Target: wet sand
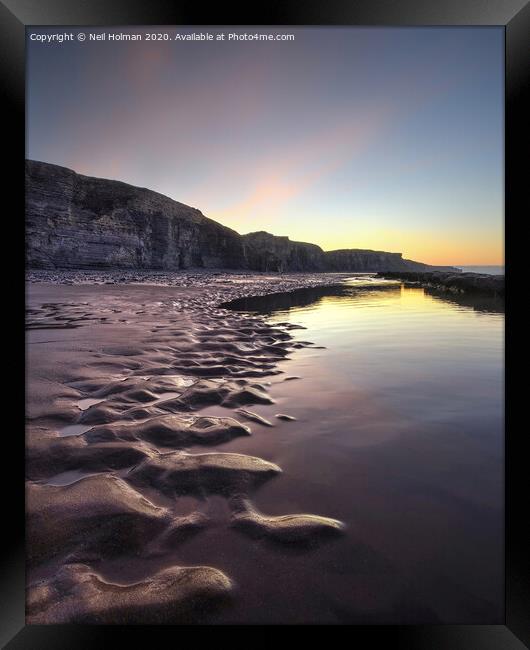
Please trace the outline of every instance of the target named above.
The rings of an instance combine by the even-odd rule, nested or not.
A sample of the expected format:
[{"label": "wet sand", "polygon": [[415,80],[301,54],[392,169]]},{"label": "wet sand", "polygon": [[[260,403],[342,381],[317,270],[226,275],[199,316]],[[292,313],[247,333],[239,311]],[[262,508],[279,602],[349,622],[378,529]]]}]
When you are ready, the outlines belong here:
[{"label": "wet sand", "polygon": [[[229,300],[339,283],[347,274],[297,274],[282,276],[212,273],[149,274],[80,272],[30,272],[27,294],[27,391],[26,469],[27,477],[27,623],[203,623],[236,621],[243,596],[259,620],[262,607],[269,607],[270,616],[282,618],[268,594],[259,589],[260,574],[272,567],[283,576],[278,588],[296,589],[286,578],[291,563],[303,562],[310,572],[312,555],[348,531],[333,512],[298,512],[289,510],[289,503],[277,504],[275,512],[261,512],[254,499],[263,484],[285,480],[273,446],[258,441],[260,456],[251,454],[245,440],[262,438],[293,425],[294,418],[280,388],[289,386],[288,357],[295,349],[311,348],[312,343],[292,336],[292,323],[269,324],[264,317],[239,314],[218,306]],[[255,566],[251,584],[239,584],[231,573],[232,565],[253,563],[258,546],[261,565]],[[261,404],[276,409],[271,418],[254,412]],[[305,612],[307,623],[318,613]]]}]

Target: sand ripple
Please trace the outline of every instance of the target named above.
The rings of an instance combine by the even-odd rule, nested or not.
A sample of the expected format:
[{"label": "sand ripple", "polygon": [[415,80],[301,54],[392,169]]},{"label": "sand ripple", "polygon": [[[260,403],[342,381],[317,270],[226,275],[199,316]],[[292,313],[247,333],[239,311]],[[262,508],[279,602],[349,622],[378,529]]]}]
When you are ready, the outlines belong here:
[{"label": "sand ripple", "polygon": [[234,512],[232,516],[233,525],[245,533],[253,537],[264,537],[278,542],[292,544],[315,545],[324,539],[340,534],[344,529],[344,525],[340,521],[321,516],[304,514],[296,514],[277,516],[268,516],[258,512],[249,501],[234,499]]},{"label": "sand ripple", "polygon": [[197,618],[197,614],[212,602],[220,601],[230,594],[233,586],[231,580],[222,572],[212,567],[171,567],[155,574],[145,580],[132,584],[115,584],[105,581],[87,565],[77,563],[65,565],[53,578],[37,582],[30,586],[27,604],[27,624],[73,623],[92,624],[145,624],[184,623]]},{"label": "sand ripple", "polygon": [[[162,300],[132,301],[127,292],[101,288],[96,299],[46,302],[28,309],[28,329],[35,330],[37,349],[44,350],[51,336],[79,337],[90,342],[88,350],[75,346],[54,348],[54,363],[42,355],[30,389],[27,459],[28,623],[157,623],[197,621],[208,607],[218,607],[233,590],[232,580],[215,567],[175,567],[172,552],[191,536],[201,534],[213,524],[208,516],[196,509],[183,514],[179,509],[180,499],[226,498],[229,508],[224,525],[251,537],[310,548],[343,531],[340,521],[310,514],[266,515],[257,511],[251,503],[252,492],[281,473],[281,468],[272,462],[249,455],[216,451],[190,454],[189,446],[216,446],[251,434],[251,428],[236,417],[273,427],[273,423],[245,407],[273,404],[266,379],[283,372],[281,367],[294,349],[313,345],[308,341],[295,341],[289,331],[300,327],[289,323],[271,324],[261,317],[234,313],[219,305],[227,300],[327,283],[325,276],[241,277],[235,280],[222,273],[134,276],[121,272],[124,279],[114,278],[111,282],[159,282],[178,287]],[[166,567],[139,581],[108,582],[95,567],[115,557],[128,561],[154,557],[166,562]],[[72,272],[68,277],[47,271],[31,278],[77,285],[110,282],[95,273]],[[207,407],[226,409],[227,415],[200,414]],[[292,416],[277,414],[278,420],[293,420]],[[74,435],[61,437],[66,426]]]},{"label": "sand ripple", "polygon": [[253,488],[282,471],[274,464],[259,458],[241,454],[221,453],[190,454],[183,452],[175,452],[156,456],[143,462],[130,472],[127,479],[136,485],[149,485],[169,494],[202,493],[213,493],[226,494],[237,490]]}]

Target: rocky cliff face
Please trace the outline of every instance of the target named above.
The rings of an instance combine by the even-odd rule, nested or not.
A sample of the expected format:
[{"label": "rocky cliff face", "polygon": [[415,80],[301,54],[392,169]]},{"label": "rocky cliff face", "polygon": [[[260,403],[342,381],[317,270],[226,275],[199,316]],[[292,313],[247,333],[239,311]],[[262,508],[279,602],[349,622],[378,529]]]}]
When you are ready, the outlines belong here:
[{"label": "rocky cliff face", "polygon": [[260,232],[242,235],[206,217],[199,211],[155,192],[116,181],[83,176],[63,167],[35,161],[26,161],[26,245],[27,265],[31,268],[116,268],[176,270],[195,267],[283,272],[304,271],[351,271],[355,272],[418,271],[438,268],[402,259],[401,254],[351,249],[325,252],[318,246]]},{"label": "rocky cliff face", "polygon": [[425,264],[403,259],[401,253],[392,253],[379,251],[356,249],[346,249],[342,250],[330,251],[325,253],[326,265],[329,271],[334,271],[345,270],[349,271],[368,272],[384,270],[390,271],[409,270],[420,270],[430,268]]},{"label": "rocky cliff face", "polygon": [[435,267],[403,258],[401,253],[392,253],[380,251],[357,249],[347,249],[332,251],[324,251],[317,245],[301,242],[292,241],[287,237],[278,237],[265,232],[255,232],[243,236],[248,268],[261,271],[296,271],[361,272],[401,271],[446,270],[450,269],[456,272],[460,270],[449,267]]},{"label": "rocky cliff face", "polygon": [[110,267],[165,269],[179,269],[193,267],[237,268],[244,257],[242,241],[238,233],[207,218],[198,210],[172,200],[158,193],[119,182],[83,176],[63,167],[32,161],[26,161],[26,241],[28,266],[42,268],[87,268]]},{"label": "rocky cliff face", "polygon": [[287,236],[277,236],[261,231],[242,236],[248,265],[250,269],[261,271],[325,271],[324,253],[319,246],[307,243],[292,241]]}]

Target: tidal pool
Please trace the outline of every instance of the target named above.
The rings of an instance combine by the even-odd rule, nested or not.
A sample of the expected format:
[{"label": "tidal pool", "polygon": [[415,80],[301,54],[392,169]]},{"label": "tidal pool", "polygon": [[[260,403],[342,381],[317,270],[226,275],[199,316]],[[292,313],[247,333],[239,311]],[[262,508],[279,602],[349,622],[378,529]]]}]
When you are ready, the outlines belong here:
[{"label": "tidal pool", "polygon": [[[267,515],[306,512],[339,519],[348,526],[345,536],[310,551],[288,550],[261,542],[251,543],[228,530],[224,542],[198,542],[202,552],[182,549],[188,560],[199,557],[228,572],[242,588],[241,598],[220,617],[223,622],[350,623],[501,623],[504,615],[504,496],[503,371],[504,303],[488,298],[429,293],[425,289],[363,278],[338,286],[241,300],[231,304],[232,309],[264,315],[272,322],[290,322],[307,328],[291,331],[296,340],[313,342],[314,347],[297,350],[279,364],[286,376],[300,376],[298,380],[284,381],[282,374],[271,377],[270,393],[277,403],[251,409],[276,425],[272,428],[252,424],[254,436],[229,442],[222,450],[254,454],[280,464],[283,474],[263,486],[255,495],[255,504]],[[296,417],[292,422],[274,419],[278,412]]]}]

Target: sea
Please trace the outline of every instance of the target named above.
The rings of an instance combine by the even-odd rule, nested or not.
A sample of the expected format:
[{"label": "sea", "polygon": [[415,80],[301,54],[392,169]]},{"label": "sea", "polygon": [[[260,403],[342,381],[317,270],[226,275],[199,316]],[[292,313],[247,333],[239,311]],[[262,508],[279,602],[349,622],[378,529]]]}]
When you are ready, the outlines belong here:
[{"label": "sea", "polygon": [[453,265],[457,268],[460,268],[462,271],[476,273],[492,275],[505,275],[505,266],[500,266],[490,265],[478,266],[464,265],[466,266]]}]

